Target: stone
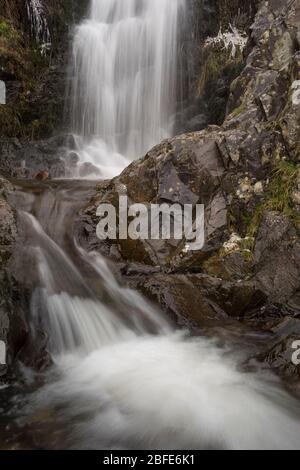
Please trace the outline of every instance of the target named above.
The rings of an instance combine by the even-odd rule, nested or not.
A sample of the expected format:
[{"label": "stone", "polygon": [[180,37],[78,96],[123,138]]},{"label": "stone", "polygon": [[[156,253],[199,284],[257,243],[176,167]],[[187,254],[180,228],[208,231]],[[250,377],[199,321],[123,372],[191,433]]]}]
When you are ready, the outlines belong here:
[{"label": "stone", "polygon": [[45,170],[44,171],[40,171],[35,177],[36,180],[41,181],[46,181],[49,177],[49,172]]},{"label": "stone", "polygon": [[272,336],[266,343],[262,351],[255,357],[260,361],[266,363],[282,377],[294,382],[299,383],[300,373],[300,365],[295,364],[292,359],[295,352],[294,343],[299,341],[300,335],[300,321],[297,319],[287,318],[282,320],[277,321],[275,325],[271,328]]},{"label": "stone", "polygon": [[264,189],[263,182],[257,182],[256,184],[255,182],[254,189],[254,193],[257,195],[262,195],[264,193]]},{"label": "stone", "polygon": [[267,211],[264,215],[257,235],[254,253],[255,268],[256,272],[255,277],[264,292],[266,292],[272,303],[280,303],[286,310],[290,304],[295,312],[300,311],[299,299],[295,295],[299,287],[300,265],[300,240],[294,227],[288,217],[273,211]]},{"label": "stone", "polygon": [[292,199],[295,204],[300,206],[300,191],[298,190],[297,190],[293,192],[291,198],[292,196]]},{"label": "stone", "polygon": [[22,178],[29,178],[34,179],[39,172],[47,172],[51,178],[64,177],[66,172],[64,159],[66,154],[65,141],[64,136],[58,136],[44,141],[26,143],[23,146],[18,139],[14,139],[6,138],[0,139],[0,170],[11,177]]}]

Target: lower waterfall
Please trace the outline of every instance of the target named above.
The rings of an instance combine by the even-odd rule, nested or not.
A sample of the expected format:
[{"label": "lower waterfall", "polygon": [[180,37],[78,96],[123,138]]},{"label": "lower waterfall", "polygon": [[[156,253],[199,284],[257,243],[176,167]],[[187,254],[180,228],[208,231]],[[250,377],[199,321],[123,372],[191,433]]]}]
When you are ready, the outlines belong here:
[{"label": "lower waterfall", "polygon": [[[35,422],[46,413],[48,423],[44,437],[39,429],[38,437],[48,448],[109,449],[300,449],[299,402],[285,391],[279,380],[266,370],[246,371],[242,366],[245,356],[242,349],[219,345],[217,337],[193,336],[186,330],[180,330],[160,311],[135,291],[120,286],[105,259],[96,252],[87,253],[74,242],[66,241],[73,211],[71,201],[79,206],[88,195],[78,187],[78,182],[61,182],[59,189],[44,188],[39,196],[29,196],[21,191],[19,198],[25,201],[21,216],[28,241],[23,254],[36,260],[34,287],[31,305],[31,330],[34,337],[41,323],[48,333],[53,365],[45,374],[44,385],[30,394],[18,420],[18,428],[29,425],[33,434]],[[66,220],[64,224],[57,226],[55,220]],[[86,277],[84,265],[89,269]]]}]

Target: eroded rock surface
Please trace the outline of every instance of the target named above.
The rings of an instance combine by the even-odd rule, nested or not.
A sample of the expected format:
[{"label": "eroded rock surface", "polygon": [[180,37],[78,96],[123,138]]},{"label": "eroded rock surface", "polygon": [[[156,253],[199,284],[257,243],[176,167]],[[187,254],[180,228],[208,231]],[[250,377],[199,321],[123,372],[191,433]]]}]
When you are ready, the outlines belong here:
[{"label": "eroded rock surface", "polygon": [[10,183],[2,178],[0,178],[0,340],[5,343],[6,353],[6,364],[0,365],[0,375],[6,374],[26,340],[27,330],[24,313],[22,309],[22,302],[18,302],[19,296],[19,291],[16,283],[9,273],[9,266],[16,244],[18,233],[16,218],[16,213],[6,199],[7,192],[12,190]]}]

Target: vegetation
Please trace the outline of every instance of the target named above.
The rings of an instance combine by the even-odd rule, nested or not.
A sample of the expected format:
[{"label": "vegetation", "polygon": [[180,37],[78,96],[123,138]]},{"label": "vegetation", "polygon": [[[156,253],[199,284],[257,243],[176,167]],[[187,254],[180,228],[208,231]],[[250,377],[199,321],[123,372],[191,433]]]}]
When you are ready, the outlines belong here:
[{"label": "vegetation", "polygon": [[265,210],[272,210],[280,212],[288,216],[294,223],[298,223],[300,220],[300,214],[296,211],[295,206],[292,200],[292,195],[297,185],[297,181],[300,174],[300,165],[287,161],[281,160],[275,167],[272,173],[271,177],[264,199],[261,204],[255,207],[248,229],[248,236],[253,238],[256,234],[262,217]]},{"label": "vegetation", "polygon": [[10,107],[5,105],[0,105],[0,123],[1,135],[4,135],[8,137],[17,137],[21,136],[22,132],[22,128],[20,116],[17,111]]},{"label": "vegetation", "polygon": [[236,108],[232,111],[231,116],[233,118],[238,116],[243,113],[246,109],[246,107],[245,103],[241,103],[241,105]]},{"label": "vegetation", "polygon": [[27,54],[25,49],[21,32],[17,30],[14,26],[10,21],[0,17],[0,52],[1,62],[4,62],[6,71],[13,76],[18,75],[24,75],[26,69],[28,65],[26,58],[27,58]]},{"label": "vegetation", "polygon": [[241,63],[242,59],[241,53],[238,53],[236,57],[232,57],[231,51],[226,49],[219,45],[217,46],[213,46],[211,51],[208,55],[206,60],[202,67],[201,74],[198,81],[197,91],[198,97],[204,92],[206,87],[208,83],[216,80],[222,76],[224,76],[224,69],[226,73],[226,68],[231,68],[236,65]]},{"label": "vegetation", "polygon": [[[0,106],[0,135],[10,137],[14,136],[31,139],[36,139],[50,136],[57,125],[61,114],[62,99],[55,97],[56,85],[52,83],[52,79],[49,65],[51,61],[55,62],[60,51],[62,34],[67,34],[68,30],[66,25],[72,13],[71,0],[64,1],[58,0],[49,0],[45,6],[47,16],[52,29],[59,31],[54,35],[58,45],[51,47],[51,54],[41,54],[41,46],[32,35],[31,25],[28,20],[25,2],[20,2],[16,0],[2,1],[0,8],[0,79],[8,81],[13,90],[14,100],[6,105]],[[69,6],[67,17],[66,10]]]}]

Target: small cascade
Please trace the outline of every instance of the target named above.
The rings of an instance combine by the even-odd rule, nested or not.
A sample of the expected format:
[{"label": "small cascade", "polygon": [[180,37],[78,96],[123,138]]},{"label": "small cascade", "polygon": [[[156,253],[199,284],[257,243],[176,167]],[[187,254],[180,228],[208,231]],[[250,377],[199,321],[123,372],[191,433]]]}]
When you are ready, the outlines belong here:
[{"label": "small cascade", "polygon": [[59,354],[80,352],[85,354],[108,345],[116,344],[143,335],[161,332],[167,333],[172,331],[167,321],[137,293],[130,290],[121,288],[115,280],[104,259],[95,253],[89,254],[80,249],[79,255],[89,263],[99,277],[99,282],[103,283],[102,296],[107,299],[104,303],[92,290],[67,255],[45,232],[34,216],[28,213],[22,213],[22,219],[32,241],[31,256],[36,260],[38,276],[38,285],[34,291],[31,302],[32,335],[42,322],[43,329],[49,333],[49,343],[50,351],[55,355]]},{"label": "small cascade", "polygon": [[41,51],[42,55],[45,55],[51,46],[51,37],[50,32],[44,10],[44,7],[40,0],[27,0],[27,12],[31,27],[31,31],[32,35],[35,40],[40,46]]}]

